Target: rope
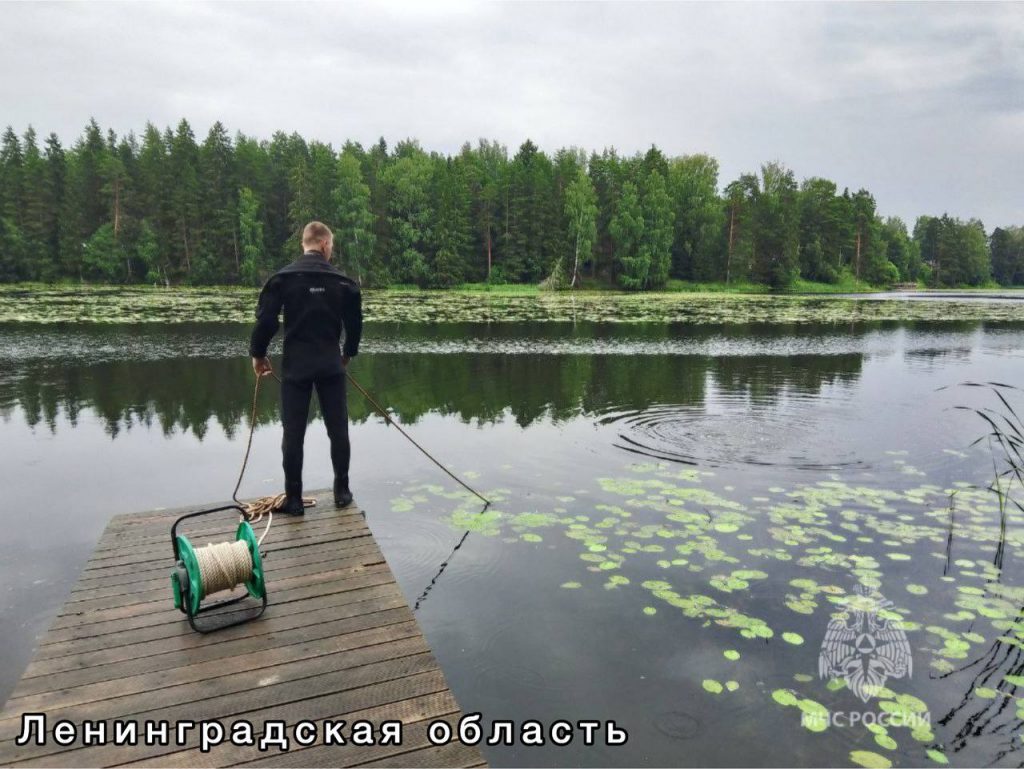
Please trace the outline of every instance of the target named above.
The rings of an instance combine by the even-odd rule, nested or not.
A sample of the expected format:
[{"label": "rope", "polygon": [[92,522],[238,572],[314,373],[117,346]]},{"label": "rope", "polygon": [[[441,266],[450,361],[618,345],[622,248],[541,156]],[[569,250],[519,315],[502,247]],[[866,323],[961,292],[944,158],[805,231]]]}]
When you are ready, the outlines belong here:
[{"label": "rope", "polygon": [[253,565],[248,543],[242,539],[232,542],[211,543],[195,550],[199,569],[202,592],[201,599],[211,594],[225,590],[229,590],[249,580],[252,576]]},{"label": "rope", "polygon": [[[261,545],[263,540],[270,528],[272,521],[273,511],[281,509],[286,498],[284,493],[262,497],[247,503],[238,500],[238,494],[247,466],[250,454],[256,423],[258,399],[262,377],[257,375],[255,383],[250,416],[250,428],[244,457],[232,496],[233,501],[244,509],[244,518],[251,523],[259,522],[266,514],[269,521],[257,544]],[[315,498],[309,497],[303,497],[303,506],[308,507],[315,506],[316,502]]]},{"label": "rope", "polygon": [[[251,523],[260,520],[264,514],[272,515],[273,510],[279,510],[285,499],[285,494],[263,497],[248,503],[243,503],[238,500],[237,496],[247,464],[251,448],[255,426],[257,402],[262,376],[257,376],[255,384],[250,422],[250,430],[245,454],[233,495],[234,501],[246,511],[246,517]],[[453,473],[410,436],[372,396],[345,370],[345,376],[367,400],[388,425],[393,426],[414,446],[452,479],[489,506],[491,502]],[[306,507],[315,506],[316,498],[304,497],[303,502]],[[281,380],[274,371],[268,372],[280,384]],[[261,545],[263,537],[259,540]]]},{"label": "rope", "polygon": [[368,392],[346,371],[346,377],[372,405],[379,414],[386,420],[387,424],[393,426],[420,451],[450,477],[485,503],[485,506],[489,506],[491,502],[455,475],[403,430],[401,426],[393,420],[388,412],[374,400]]}]

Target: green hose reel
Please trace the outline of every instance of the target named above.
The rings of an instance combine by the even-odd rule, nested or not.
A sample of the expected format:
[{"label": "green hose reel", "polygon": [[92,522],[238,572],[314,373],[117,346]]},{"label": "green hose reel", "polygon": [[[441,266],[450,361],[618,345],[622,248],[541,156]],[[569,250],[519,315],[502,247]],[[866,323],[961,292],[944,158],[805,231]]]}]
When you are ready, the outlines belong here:
[{"label": "green hose reel", "polygon": [[[232,505],[187,514],[177,519],[172,526],[171,535],[175,564],[171,572],[171,581],[175,608],[186,614],[191,627],[198,632],[205,633],[243,623],[259,617],[266,608],[267,600],[265,577],[258,540],[251,526],[244,518],[244,511],[240,506]],[[243,518],[237,527],[235,541],[246,542],[252,564],[251,571],[244,583],[248,594],[204,605],[203,601],[211,591],[211,586],[203,584],[198,555],[195,548],[186,536],[177,533],[177,527],[185,519],[235,509]],[[201,615],[246,601],[251,597],[260,601],[260,605],[251,607],[259,610],[245,613],[231,621],[215,623],[210,626],[197,624],[197,620]],[[218,612],[217,616],[226,613]]]}]

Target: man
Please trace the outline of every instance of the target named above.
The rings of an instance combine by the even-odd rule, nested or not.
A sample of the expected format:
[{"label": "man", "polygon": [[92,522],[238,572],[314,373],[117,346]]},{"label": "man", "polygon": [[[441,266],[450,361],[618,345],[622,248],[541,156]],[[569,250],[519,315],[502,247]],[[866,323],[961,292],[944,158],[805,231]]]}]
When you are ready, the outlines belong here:
[{"label": "man", "polygon": [[[352,502],[348,476],[350,456],[345,372],[351,358],[357,355],[362,327],[361,295],[358,285],[330,264],[333,250],[333,234],[325,224],[315,221],[305,225],[302,238],[304,255],[280,270],[267,281],[260,294],[250,345],[253,369],[258,377],[273,373],[267,353],[268,344],[279,328],[278,314],[284,310],[284,335],[281,385],[282,447],[286,499],[280,512],[292,515],[303,515],[302,490],[303,445],[312,390],[315,386],[330,441],[334,478],[333,488],[335,505],[342,508]],[[345,334],[343,351],[339,349],[343,329]]]}]

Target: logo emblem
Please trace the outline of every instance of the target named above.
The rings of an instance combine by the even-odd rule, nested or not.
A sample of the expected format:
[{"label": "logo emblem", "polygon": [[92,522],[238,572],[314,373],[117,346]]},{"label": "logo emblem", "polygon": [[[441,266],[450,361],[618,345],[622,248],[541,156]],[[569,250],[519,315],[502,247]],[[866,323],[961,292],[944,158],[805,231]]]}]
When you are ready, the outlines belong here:
[{"label": "logo emblem", "polygon": [[873,697],[889,678],[911,677],[912,669],[911,651],[905,632],[897,620],[878,616],[880,611],[894,605],[879,593],[872,594],[869,588],[859,584],[855,589],[856,595],[850,597],[844,613],[830,620],[819,654],[819,674],[822,679],[843,678],[849,687],[864,703]]}]

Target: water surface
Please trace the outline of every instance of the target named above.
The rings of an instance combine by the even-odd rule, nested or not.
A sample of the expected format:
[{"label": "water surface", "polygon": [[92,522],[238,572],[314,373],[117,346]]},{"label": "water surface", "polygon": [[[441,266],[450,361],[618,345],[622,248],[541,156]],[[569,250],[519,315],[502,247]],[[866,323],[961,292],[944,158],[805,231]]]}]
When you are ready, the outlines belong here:
[{"label": "water surface", "polygon": [[[1024,324],[973,320],[830,323],[629,324],[545,322],[416,324],[372,322],[352,371],[417,438],[497,503],[486,514],[351,393],[354,492],[463,709],[496,720],[613,719],[631,734],[626,747],[489,747],[484,752],[494,765],[845,765],[866,750],[896,765],[932,764],[942,756],[955,765],[1023,765],[1024,688],[1012,677],[1024,675],[1024,519],[1011,509],[1002,540],[988,445],[969,446],[986,428],[976,415],[953,407],[998,405],[988,390],[957,386],[964,381],[1024,382]],[[229,496],[247,436],[251,375],[244,353],[247,327],[231,323],[65,324],[0,324],[0,482],[2,488],[0,696],[7,695],[113,513],[201,504]],[[892,692],[865,703],[818,676],[818,655],[831,615],[859,584],[879,590],[903,619],[913,659],[912,677],[887,682]],[[816,732],[801,725],[801,710],[877,711],[880,701],[926,705],[931,730],[834,726]],[[269,494],[280,486],[278,406],[270,387],[261,402],[245,495]],[[318,419],[307,435],[307,488],[325,487],[331,482],[326,437]]]}]

